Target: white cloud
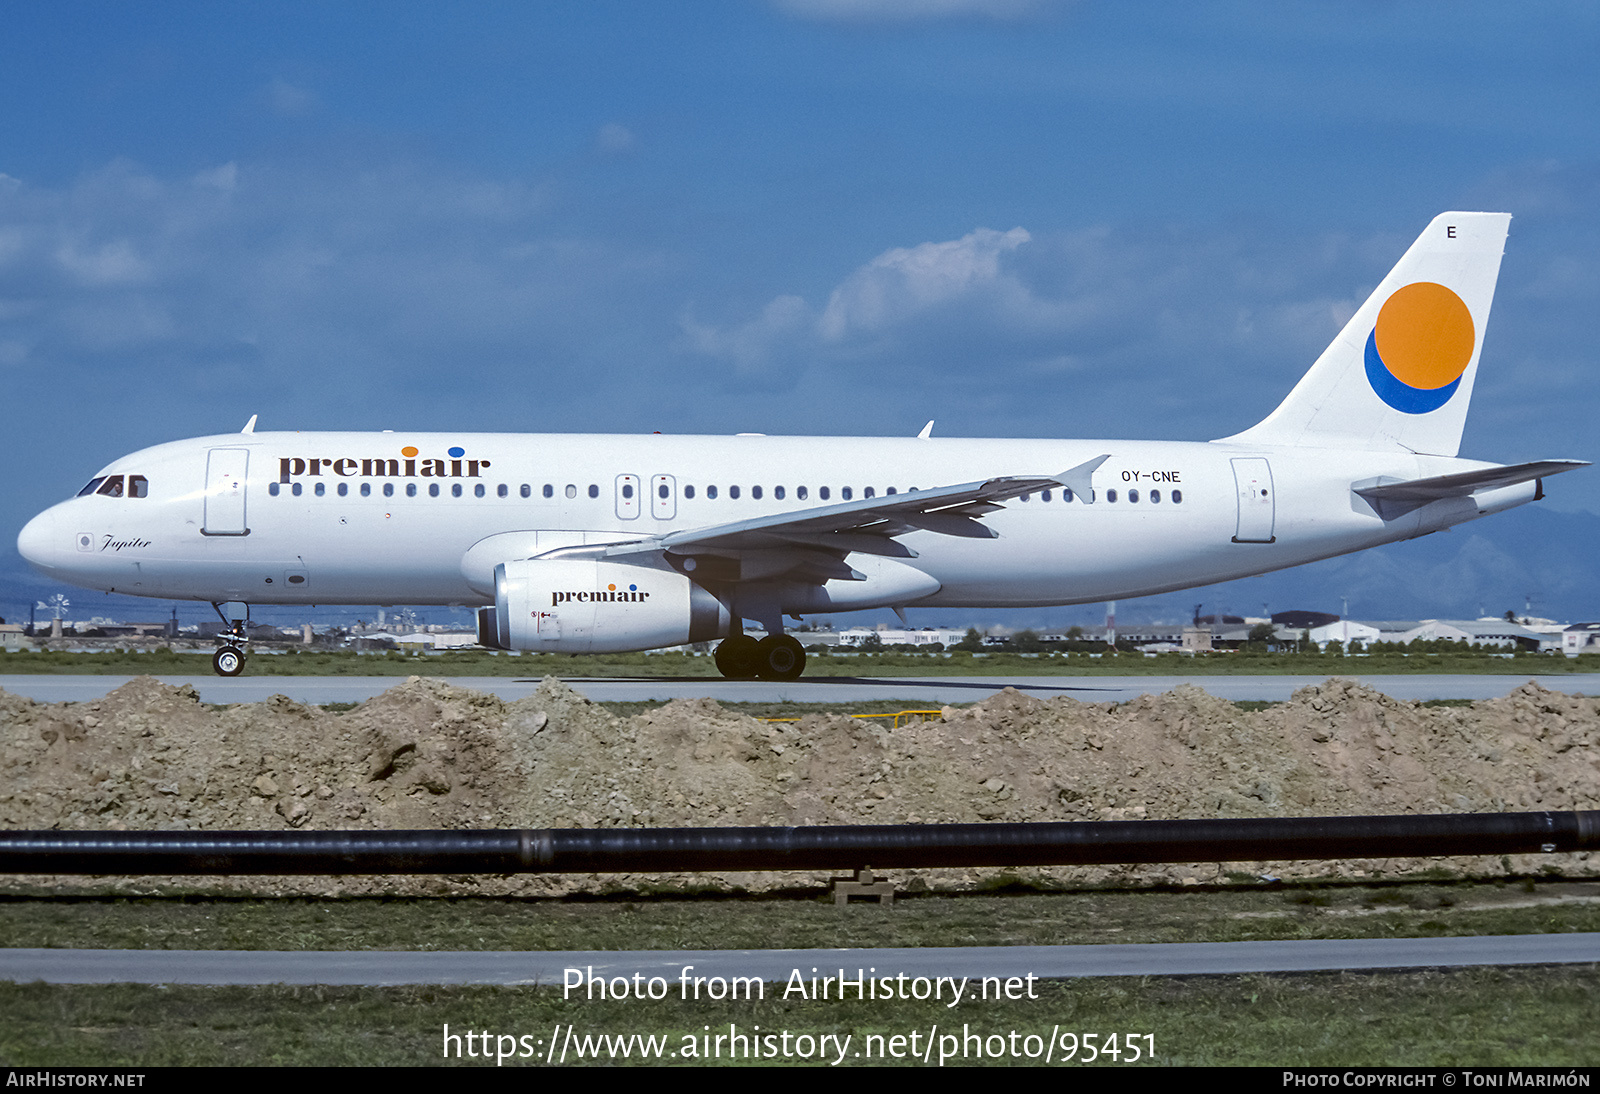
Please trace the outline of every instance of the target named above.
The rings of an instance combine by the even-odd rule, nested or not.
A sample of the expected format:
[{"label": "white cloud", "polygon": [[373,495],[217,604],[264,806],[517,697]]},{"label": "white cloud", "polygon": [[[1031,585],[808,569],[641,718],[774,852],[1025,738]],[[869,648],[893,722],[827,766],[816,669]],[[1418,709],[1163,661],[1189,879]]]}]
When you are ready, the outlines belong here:
[{"label": "white cloud", "polygon": [[627,127],[612,121],[602,126],[596,135],[596,147],[602,152],[610,154],[623,154],[633,150],[637,142],[635,134]]},{"label": "white cloud", "polygon": [[152,272],[150,264],[138,255],[132,242],[125,238],[98,244],[77,240],[66,241],[56,250],[55,258],[58,265],[81,284],[96,287],[140,284],[149,280]]},{"label": "white cloud", "polygon": [[214,168],[200,171],[194,175],[192,181],[196,186],[209,188],[221,191],[230,192],[236,188],[238,180],[238,170],[237,163],[231,161]]},{"label": "white cloud", "polygon": [[268,105],[274,112],[284,116],[293,117],[303,116],[312,113],[319,106],[319,99],[313,91],[291,83],[281,78],[274,78],[263,90],[263,95]]},{"label": "white cloud", "polygon": [[[537,185],[461,177],[416,164],[372,167],[356,172],[291,170],[229,163],[177,179],[118,161],[60,188],[19,185],[0,192],[0,340],[10,375],[20,368],[41,388],[60,376],[146,375],[190,389],[238,363],[259,374],[264,364],[288,393],[337,388],[372,391],[372,377],[385,376],[382,391],[451,362],[485,362],[480,380],[531,359],[580,360],[634,309],[632,287],[661,277],[660,260],[645,252],[623,252],[600,240],[557,236],[545,221],[546,196]],[[637,354],[617,354],[617,369]]]},{"label": "white cloud", "polygon": [[788,343],[807,340],[815,319],[812,309],[798,296],[782,295],[769,302],[758,317],[734,328],[722,329],[697,321],[688,313],[679,323],[691,348],[704,355],[730,360],[742,371],[758,371],[773,357],[775,348]]},{"label": "white cloud", "polygon": [[1001,278],[1000,256],[1031,240],[1027,231],[1019,227],[1003,233],[982,227],[958,240],[891,249],[848,277],[832,294],[817,327],[822,338],[836,342],[855,334],[875,332],[906,320],[927,309],[942,306],[997,282]]}]

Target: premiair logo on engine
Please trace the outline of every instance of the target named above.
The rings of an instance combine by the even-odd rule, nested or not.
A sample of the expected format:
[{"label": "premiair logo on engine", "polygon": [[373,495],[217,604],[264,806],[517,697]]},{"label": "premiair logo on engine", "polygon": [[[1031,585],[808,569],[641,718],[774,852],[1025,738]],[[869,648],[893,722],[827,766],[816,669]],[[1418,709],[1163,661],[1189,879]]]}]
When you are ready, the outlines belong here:
[{"label": "premiair logo on engine", "polygon": [[565,603],[591,603],[624,602],[643,603],[652,594],[638,589],[637,585],[630,584],[625,590],[620,589],[614,584],[608,584],[605,590],[588,591],[551,591],[552,607]]},{"label": "premiair logo on engine", "polygon": [[482,470],[491,467],[491,460],[465,459],[465,449],[459,446],[449,447],[446,458],[419,458],[419,448],[407,446],[400,449],[400,458],[312,457],[281,457],[279,482],[286,483],[297,477],[321,476],[325,473],[341,477],[392,478],[447,478],[480,477]]}]

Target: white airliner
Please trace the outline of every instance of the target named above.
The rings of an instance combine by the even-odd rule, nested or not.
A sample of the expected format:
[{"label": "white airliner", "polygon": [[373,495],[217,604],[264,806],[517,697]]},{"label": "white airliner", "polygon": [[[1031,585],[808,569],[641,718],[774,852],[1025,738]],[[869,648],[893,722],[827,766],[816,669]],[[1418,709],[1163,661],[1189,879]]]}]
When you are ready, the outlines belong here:
[{"label": "white airliner", "polygon": [[[494,648],[565,652],[634,651],[721,638],[715,660],[725,676],[799,677],[805,652],[783,629],[785,617],[883,607],[1025,607],[1124,599],[1253,575],[1429,533],[1543,497],[1542,478],[1585,464],[1561,459],[1505,466],[1456,458],[1510,218],[1498,213],[1450,212],[1433,221],[1275,411],[1252,429],[1212,442],[1005,440],[890,438],[253,432],[160,444],[112,462],[72,498],[35,517],[19,534],[19,551],[41,573],[81,586],[131,595],[211,601],[234,628],[215,653],[216,672],[232,676],[242,669],[248,604],[478,604],[480,642]],[[760,642],[742,632],[745,619],[766,629]]]}]

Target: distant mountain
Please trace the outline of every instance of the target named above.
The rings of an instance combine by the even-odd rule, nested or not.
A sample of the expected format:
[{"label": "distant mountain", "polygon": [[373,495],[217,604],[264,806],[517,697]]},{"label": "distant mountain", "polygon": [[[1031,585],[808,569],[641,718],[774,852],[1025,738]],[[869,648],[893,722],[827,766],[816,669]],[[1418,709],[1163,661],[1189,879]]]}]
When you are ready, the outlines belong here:
[{"label": "distant mountain", "polygon": [[1206,610],[1258,615],[1264,602],[1274,611],[1301,608],[1340,612],[1343,597],[1352,618],[1472,618],[1514,610],[1520,615],[1531,597],[1531,614],[1574,621],[1600,618],[1600,516],[1588,513],[1564,513],[1533,505],[1413,540],[1292,569],[1175,594],[1127,602],[1127,618],[1186,617],[1195,603],[1205,603]]}]

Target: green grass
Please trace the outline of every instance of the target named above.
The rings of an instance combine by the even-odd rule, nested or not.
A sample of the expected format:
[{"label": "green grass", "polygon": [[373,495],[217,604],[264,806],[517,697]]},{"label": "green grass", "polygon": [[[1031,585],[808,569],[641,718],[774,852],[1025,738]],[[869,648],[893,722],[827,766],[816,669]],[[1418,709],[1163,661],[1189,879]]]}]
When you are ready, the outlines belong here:
[{"label": "green grass", "polygon": [[[1032,1000],[965,1002],[953,1010],[937,1002],[784,998],[782,984],[768,984],[763,999],[733,1002],[564,999],[560,990],[524,988],[157,987],[0,984],[0,1062],[10,1065],[493,1065],[492,1059],[443,1059],[444,1027],[529,1039],[536,1052],[558,1024],[584,1034],[656,1034],[674,1052],[690,1037],[727,1030],[849,1035],[851,1054],[868,1038],[962,1032],[1005,1039],[1009,1055],[982,1063],[1012,1063],[1009,1034],[1150,1034],[1159,1065],[1592,1065],[1599,1054],[1591,1025],[1600,1003],[1600,968],[1591,965],[1543,968],[1195,977],[1110,978],[1038,983]],[[1018,883],[1000,893],[910,895],[892,906],[834,906],[815,888],[758,897],[678,894],[561,900],[212,898],[200,893],[138,898],[14,892],[0,900],[0,935],[9,945],[135,948],[428,949],[616,949],[814,947],[1006,945],[1586,931],[1600,930],[1600,883],[1548,878],[1496,881],[1432,878],[1382,884],[1347,882],[1282,887],[1253,881],[1183,889],[1088,889],[1045,893]],[[847,1055],[849,1064],[880,1062]]]}]

